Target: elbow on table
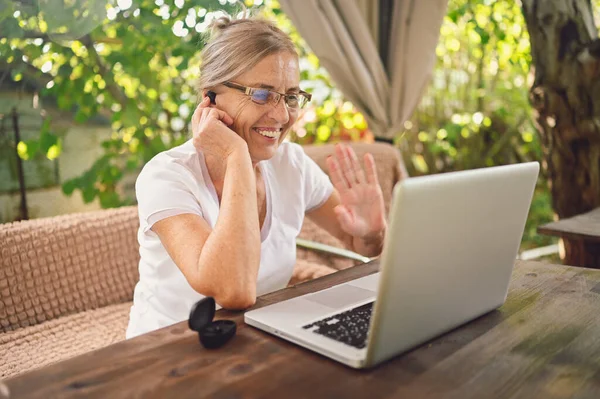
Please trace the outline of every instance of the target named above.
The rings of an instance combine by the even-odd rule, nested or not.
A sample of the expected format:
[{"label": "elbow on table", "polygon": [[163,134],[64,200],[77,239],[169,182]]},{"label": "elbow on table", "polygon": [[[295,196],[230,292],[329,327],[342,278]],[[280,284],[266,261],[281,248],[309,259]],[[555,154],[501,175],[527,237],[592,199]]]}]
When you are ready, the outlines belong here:
[{"label": "elbow on table", "polygon": [[226,309],[231,310],[243,310],[253,306],[256,302],[256,289],[242,289],[238,287],[234,288],[223,288],[223,287],[215,289],[215,286],[206,286],[206,284],[193,284],[194,290],[205,296],[212,296],[215,300],[217,304]]},{"label": "elbow on table", "polygon": [[240,292],[227,295],[223,295],[219,297],[215,297],[216,302],[225,309],[232,310],[244,310],[249,308],[256,303],[256,297],[255,293],[238,293]]}]

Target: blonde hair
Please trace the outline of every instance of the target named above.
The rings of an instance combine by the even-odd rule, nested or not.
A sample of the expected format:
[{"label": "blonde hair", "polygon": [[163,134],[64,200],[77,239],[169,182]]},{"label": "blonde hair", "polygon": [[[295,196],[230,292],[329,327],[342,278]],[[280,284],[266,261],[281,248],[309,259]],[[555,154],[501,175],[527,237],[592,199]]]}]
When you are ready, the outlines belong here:
[{"label": "blonde hair", "polygon": [[287,52],[297,55],[296,49],[289,36],[278,28],[271,22],[263,19],[245,18],[234,20],[225,16],[212,21],[210,38],[201,52],[202,61],[200,68],[200,77],[197,82],[196,88],[199,99],[201,100],[203,90],[211,88],[237,77],[250,69],[267,56],[281,52]]}]

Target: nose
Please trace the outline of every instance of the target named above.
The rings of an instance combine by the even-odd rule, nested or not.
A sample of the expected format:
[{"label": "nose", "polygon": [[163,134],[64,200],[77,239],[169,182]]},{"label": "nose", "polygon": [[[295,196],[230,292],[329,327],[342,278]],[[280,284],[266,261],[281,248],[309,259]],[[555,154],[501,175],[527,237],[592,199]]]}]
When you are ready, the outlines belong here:
[{"label": "nose", "polygon": [[279,123],[283,125],[287,123],[290,119],[289,111],[285,103],[285,99],[282,97],[276,105],[271,107],[270,112],[269,110],[268,116]]}]

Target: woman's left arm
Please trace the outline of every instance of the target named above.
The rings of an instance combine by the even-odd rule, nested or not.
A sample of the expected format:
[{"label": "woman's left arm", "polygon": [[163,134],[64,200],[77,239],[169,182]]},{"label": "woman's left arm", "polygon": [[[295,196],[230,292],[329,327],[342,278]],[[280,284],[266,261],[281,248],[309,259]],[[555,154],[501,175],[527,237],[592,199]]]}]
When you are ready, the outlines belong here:
[{"label": "woman's left arm", "polygon": [[375,162],[371,154],[365,154],[364,160],[365,166],[363,170],[352,148],[347,145],[338,144],[335,148],[335,156],[330,156],[327,160],[327,164],[334,187],[332,194],[322,206],[307,213],[308,217],[318,225],[343,242],[347,248],[368,257],[374,257],[381,253],[387,226],[383,196],[377,177]]}]

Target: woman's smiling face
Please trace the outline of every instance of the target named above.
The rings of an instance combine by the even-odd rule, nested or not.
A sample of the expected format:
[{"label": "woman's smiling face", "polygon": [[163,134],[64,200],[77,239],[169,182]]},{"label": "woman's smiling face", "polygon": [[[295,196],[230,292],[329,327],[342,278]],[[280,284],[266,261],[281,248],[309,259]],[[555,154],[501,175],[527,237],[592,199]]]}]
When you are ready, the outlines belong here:
[{"label": "woman's smiling face", "polygon": [[[253,102],[251,98],[238,90],[221,85],[213,91],[217,92],[216,103],[218,108],[228,113],[233,119],[235,123],[230,127],[247,142],[253,164],[269,159],[274,156],[279,146],[298,117],[299,108],[287,108],[283,96],[277,104],[269,103],[263,105]],[[251,69],[232,80],[232,83],[253,88],[262,88],[285,94],[297,94],[299,90],[299,68],[297,55],[286,52],[281,52],[267,56],[259,62]]]}]

